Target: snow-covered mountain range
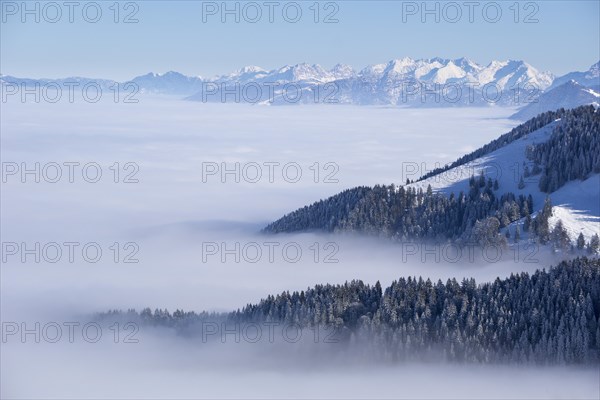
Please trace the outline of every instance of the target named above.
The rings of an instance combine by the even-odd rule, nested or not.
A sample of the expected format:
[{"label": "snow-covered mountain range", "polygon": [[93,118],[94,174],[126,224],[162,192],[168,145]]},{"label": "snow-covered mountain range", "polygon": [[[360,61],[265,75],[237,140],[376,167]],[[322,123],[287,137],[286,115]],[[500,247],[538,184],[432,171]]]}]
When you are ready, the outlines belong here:
[{"label": "snow-covered mountain range", "polygon": [[[485,67],[465,58],[451,60],[439,58],[414,60],[410,58],[393,59],[387,63],[370,65],[357,72],[350,66],[338,64],[329,71],[318,65],[299,64],[268,71],[255,67],[248,67],[229,75],[218,77],[212,81],[217,85],[207,85],[204,90],[190,97],[191,100],[208,101],[235,101],[234,96],[225,93],[234,93],[236,87],[250,91],[250,84],[257,86],[248,96],[241,95],[241,101],[259,102],[276,104],[321,103],[402,105],[413,106],[453,106],[495,104],[511,105],[518,104],[527,97],[534,98],[552,84],[554,77],[551,73],[539,71],[524,61],[494,61]],[[258,91],[261,95],[255,97]]]},{"label": "snow-covered mountain range", "polygon": [[[365,105],[389,105],[419,107],[445,107],[499,105],[504,106],[524,106],[538,101],[543,93],[573,81],[584,87],[600,86],[599,63],[594,64],[587,72],[573,72],[557,78],[551,72],[541,72],[526,62],[517,60],[493,61],[486,65],[479,64],[467,58],[451,59],[436,58],[426,59],[414,59],[406,57],[379,64],[372,64],[357,72],[351,66],[339,64],[330,69],[304,63],[268,70],[255,66],[247,66],[231,73],[210,78],[188,76],[172,71],[162,74],[150,73],[131,79],[141,94],[174,95],[201,102],[242,102],[280,105],[291,104],[331,103]],[[48,79],[31,79],[2,75],[0,79],[3,88],[7,85],[22,85],[26,86],[56,84],[63,86],[71,80],[83,85],[91,81],[107,89],[118,82],[109,80],[84,78]],[[573,106],[589,103],[590,96],[576,96]],[[551,100],[558,96],[547,97],[544,107],[555,107]]]}]

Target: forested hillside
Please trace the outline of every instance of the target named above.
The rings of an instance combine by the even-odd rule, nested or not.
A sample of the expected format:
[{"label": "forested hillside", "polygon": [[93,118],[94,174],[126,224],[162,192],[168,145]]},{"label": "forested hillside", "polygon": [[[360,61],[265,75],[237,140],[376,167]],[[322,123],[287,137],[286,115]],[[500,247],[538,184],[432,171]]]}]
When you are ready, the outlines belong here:
[{"label": "forested hillside", "polygon": [[583,180],[593,173],[600,173],[600,114],[591,106],[584,106],[565,113],[563,122],[558,124],[549,140],[543,143],[538,144],[529,149],[527,156],[534,164],[533,170],[525,175],[534,175],[538,172],[541,172],[539,187],[542,192],[551,193],[573,180]]},{"label": "forested hillside", "polygon": [[[529,216],[532,205],[531,200],[522,195],[517,196],[512,193],[498,194],[499,188],[492,181],[480,176],[471,178],[469,193],[447,196],[433,193],[429,190],[425,192],[410,187],[380,186],[350,190],[292,213],[266,227],[265,232],[275,233],[314,230],[319,229],[331,232],[357,232],[400,239],[456,239],[485,243],[499,241],[498,229],[505,226],[518,219]],[[483,221],[492,216],[498,221],[494,229],[485,231],[474,229],[478,221]],[[494,221],[486,221],[492,225]]]},{"label": "forested hillside", "polygon": [[[310,231],[341,232],[354,232],[402,240],[448,240],[481,244],[498,243],[504,240],[498,233],[515,221],[523,220],[516,229],[527,231],[533,226],[531,233],[543,244],[549,241],[553,228],[546,223],[552,215],[551,208],[541,212],[548,204],[543,197],[559,189],[570,181],[583,180],[600,171],[600,114],[590,105],[575,109],[544,113],[472,153],[461,158],[449,166],[436,170],[420,179],[419,183],[403,186],[389,185],[351,189],[293,212],[266,226],[263,231],[267,233]],[[480,171],[478,176],[473,176],[455,192],[451,186],[444,191],[432,190],[429,182],[435,185],[436,176],[469,163],[488,158],[492,159],[487,167],[504,176],[501,183],[487,175],[485,163],[477,161],[478,165],[468,169]],[[556,235],[561,247],[567,249],[576,237],[564,236],[561,224]],[[589,233],[587,244],[598,237]],[[539,189],[526,185],[532,180]],[[520,174],[512,178],[516,166]],[[538,199],[536,208],[531,193]],[[570,231],[578,233],[576,227],[570,226]],[[518,239],[520,232],[515,232],[512,237]],[[541,143],[531,138],[544,138]],[[521,150],[515,155],[513,148]],[[444,182],[444,176],[437,181]]]},{"label": "forested hillside", "polygon": [[571,111],[560,108],[559,110],[546,112],[539,115],[516,127],[509,132],[505,134],[476,150],[468,154],[461,157],[452,163],[441,168],[437,168],[419,178],[418,181],[421,181],[467,163],[481,157],[509,144],[563,117]]},{"label": "forested hillside", "polygon": [[189,336],[197,335],[204,323],[216,321],[230,326],[274,322],[307,329],[317,326],[334,327],[335,331],[334,351],[346,351],[345,343],[360,344],[351,348],[377,360],[419,360],[437,358],[453,361],[478,362],[506,362],[552,364],[600,363],[600,263],[598,259],[577,258],[546,270],[539,270],[532,274],[522,273],[479,285],[473,279],[438,281],[419,278],[401,278],[384,289],[379,282],[372,286],[359,281],[348,282],[342,285],[319,285],[301,292],[284,292],[228,314],[214,314],[177,311],[171,315],[167,310],[152,310],[107,313],[105,317],[121,316],[148,325],[170,327]]}]

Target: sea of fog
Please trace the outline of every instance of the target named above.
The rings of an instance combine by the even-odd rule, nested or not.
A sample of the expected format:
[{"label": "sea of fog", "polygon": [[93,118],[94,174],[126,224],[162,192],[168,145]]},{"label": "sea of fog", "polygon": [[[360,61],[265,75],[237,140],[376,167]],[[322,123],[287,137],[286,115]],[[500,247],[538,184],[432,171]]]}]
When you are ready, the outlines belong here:
[{"label": "sea of fog", "polygon": [[[550,265],[546,255],[522,249],[489,262],[456,260],[453,248],[409,247],[372,238],[315,234],[268,236],[258,233],[265,224],[303,206],[357,185],[404,183],[483,145],[517,125],[507,118],[514,110],[501,108],[443,109],[406,109],[390,107],[327,106],[266,106],[203,104],[172,99],[141,98],[138,104],[95,103],[2,103],[1,134],[2,180],[1,205],[2,263],[0,288],[2,321],[30,327],[81,319],[109,309],[149,308],[231,311],[285,290],[301,290],[319,283],[342,283],[356,278],[386,286],[402,275],[434,279],[473,277],[482,282]],[[370,366],[366,371],[358,365],[341,368],[283,359],[270,363],[258,362],[270,351],[244,344],[243,348],[228,345],[211,352],[166,332],[140,331],[139,343],[87,342],[82,340],[34,343],[33,336],[12,335],[2,342],[2,397],[18,398],[151,397],[296,398],[598,398],[598,371],[567,369],[490,368],[423,365]]]}]

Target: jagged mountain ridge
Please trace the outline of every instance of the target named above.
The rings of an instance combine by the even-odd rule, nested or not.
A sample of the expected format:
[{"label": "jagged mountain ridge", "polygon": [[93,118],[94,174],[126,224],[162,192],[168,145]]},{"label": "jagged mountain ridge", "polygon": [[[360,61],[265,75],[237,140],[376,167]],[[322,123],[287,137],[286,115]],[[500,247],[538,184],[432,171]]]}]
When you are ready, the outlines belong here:
[{"label": "jagged mountain ridge", "polygon": [[[269,71],[260,68],[254,69],[249,73],[244,69],[229,75],[218,77],[212,81],[219,84],[219,90],[241,84],[255,83],[261,85],[267,83],[280,85],[271,93],[266,86],[262,89],[263,95],[257,102],[269,103],[282,105],[292,103],[284,93],[283,85],[293,84],[302,91],[300,99],[293,104],[321,102],[364,105],[377,104],[422,106],[481,105],[494,103],[505,105],[518,104],[520,100],[514,94],[523,92],[522,98],[536,96],[550,85],[555,77],[551,73],[540,72],[525,62],[511,60],[502,62],[494,61],[485,67],[465,58],[455,60],[438,58],[416,60],[406,57],[401,59],[394,59],[385,64],[370,65],[356,73],[351,67],[339,64],[328,71],[317,65],[299,64]],[[204,91],[189,97],[190,100],[211,101],[227,101],[227,96],[221,96],[220,92],[208,95]],[[214,92],[214,86],[209,89]],[[498,93],[502,94],[496,99]]]},{"label": "jagged mountain ridge", "polygon": [[[329,96],[333,102],[345,104],[403,104],[418,105],[422,103],[420,94],[417,99],[409,102],[403,101],[402,93],[414,91],[415,84],[424,90],[440,90],[439,85],[452,85],[463,88],[470,83],[476,92],[483,86],[492,84],[502,91],[514,90],[528,84],[540,91],[550,86],[554,78],[551,73],[540,72],[524,61],[494,61],[485,66],[465,58],[453,59],[434,58],[417,60],[406,57],[399,59],[395,59],[383,64],[370,65],[357,72],[351,66],[339,64],[328,70],[317,64],[311,65],[304,63],[268,70],[255,66],[248,66],[232,73],[209,78],[187,76],[173,71],[162,74],[150,73],[133,78],[142,93],[168,94],[188,96],[192,100],[201,99],[202,83],[211,83],[223,86],[253,83],[258,84],[294,84],[307,92],[323,91],[322,85],[335,84],[335,93]],[[84,78],[50,79],[30,79],[4,75],[0,79],[5,84],[9,83],[30,85],[54,82],[62,85],[65,81],[74,79],[101,82],[101,87],[108,87],[118,82],[111,80],[99,80]],[[276,93],[272,98],[260,99],[275,104],[286,104],[280,93]],[[441,105],[465,105],[463,101],[451,103],[442,98]],[[301,103],[312,102],[313,97],[305,96]],[[499,100],[499,104],[512,104],[507,95],[507,100]],[[481,104],[482,100],[477,98],[476,105]],[[218,101],[222,101],[219,96],[214,96]],[[431,106],[432,101],[424,101]],[[481,93],[477,93],[477,97],[481,97]]]},{"label": "jagged mountain ridge", "polygon": [[[429,59],[414,59],[406,57],[384,63],[370,65],[358,71],[348,65],[338,64],[329,70],[317,64],[302,63],[269,70],[256,66],[247,66],[231,73],[208,78],[189,76],[173,71],[162,74],[150,73],[136,77],[131,80],[136,86],[136,93],[180,96],[192,101],[209,102],[240,102],[276,105],[326,103],[364,105],[388,105],[418,107],[456,107],[496,105],[503,106],[523,106],[524,110],[520,118],[531,117],[536,112],[593,103],[589,95],[568,95],[579,98],[571,102],[564,102],[560,95],[540,97],[573,80],[579,84],[596,92],[600,91],[600,63],[595,64],[586,72],[573,72],[557,78],[552,73],[539,71],[526,62],[517,60],[493,61],[486,65],[479,64],[467,58],[447,59],[437,57]],[[84,78],[46,79],[32,79],[1,75],[0,80],[3,88],[8,84],[31,86],[53,84],[65,87],[67,82],[78,82],[81,87],[89,82],[97,84],[104,90],[110,90],[120,83],[113,80]],[[543,106],[534,105],[541,101]]]}]

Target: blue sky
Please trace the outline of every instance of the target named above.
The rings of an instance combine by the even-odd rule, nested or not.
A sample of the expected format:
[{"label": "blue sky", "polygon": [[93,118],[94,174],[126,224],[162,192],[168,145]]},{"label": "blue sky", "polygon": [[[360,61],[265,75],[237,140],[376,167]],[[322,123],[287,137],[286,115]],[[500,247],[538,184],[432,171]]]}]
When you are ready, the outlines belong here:
[{"label": "blue sky", "polygon": [[[0,73],[32,77],[90,76],[125,80],[144,73],[174,70],[191,75],[211,76],[232,71],[246,65],[258,65],[268,69],[301,62],[318,63],[328,68],[339,62],[361,68],[369,64],[386,62],[394,58],[467,57],[484,65],[494,59],[523,59],[539,69],[561,74],[575,70],[585,70],[600,59],[600,1],[521,1],[473,2],[471,7],[465,2],[428,2],[425,6],[432,13],[426,14],[422,2],[390,1],[347,1],[329,2],[299,1],[295,3],[274,1],[272,6],[265,6],[262,0],[249,5],[239,1],[237,15],[240,21],[235,23],[235,14],[223,15],[222,2],[184,1],[153,1],[119,2],[117,16],[114,1],[80,2],[71,10],[57,0],[58,8],[45,2],[25,2],[33,13],[22,15],[24,3],[1,0]],[[123,23],[126,16],[132,14],[135,23]],[[96,18],[97,3],[103,15]],[[228,2],[227,7],[233,10],[236,2]],[[73,22],[69,22],[69,11],[73,11]],[[332,22],[323,23],[328,14]],[[296,18],[298,7],[303,14]],[[259,19],[256,4],[262,14]],[[274,20],[269,21],[270,9]]]}]

